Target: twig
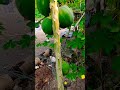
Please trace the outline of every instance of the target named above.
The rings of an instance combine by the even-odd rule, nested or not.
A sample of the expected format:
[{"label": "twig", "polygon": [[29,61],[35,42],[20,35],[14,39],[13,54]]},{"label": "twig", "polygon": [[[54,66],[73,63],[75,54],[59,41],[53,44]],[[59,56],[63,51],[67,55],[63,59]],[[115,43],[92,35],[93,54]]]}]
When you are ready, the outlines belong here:
[{"label": "twig", "polygon": [[75,25],[75,29],[76,28],[84,16],[85,14],[85,12],[84,12],[78,21]]},{"label": "twig", "polygon": [[39,19],[37,23],[39,23],[45,18],[47,17],[44,17],[40,19],[40,21]]}]

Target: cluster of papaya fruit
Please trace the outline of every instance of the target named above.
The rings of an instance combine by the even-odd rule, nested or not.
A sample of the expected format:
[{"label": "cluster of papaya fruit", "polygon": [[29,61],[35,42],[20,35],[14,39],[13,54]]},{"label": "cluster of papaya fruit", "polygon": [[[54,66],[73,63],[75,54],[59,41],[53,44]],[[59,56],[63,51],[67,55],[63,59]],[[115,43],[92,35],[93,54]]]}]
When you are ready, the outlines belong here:
[{"label": "cluster of papaya fruit", "polygon": [[[39,12],[46,17],[43,21],[42,24],[42,28],[45,33],[49,35],[52,35],[53,34],[52,25],[52,20],[50,16],[50,0],[36,0],[37,6]],[[68,5],[62,5],[64,6],[60,6],[59,9],[59,20],[60,26],[61,28],[65,28],[71,26],[74,20],[74,15],[72,9],[67,6]]]},{"label": "cluster of papaya fruit", "polygon": [[[40,13],[41,14],[45,16],[46,17],[42,22],[42,28],[45,33],[49,35],[52,35],[53,34],[52,25],[52,20],[50,16],[50,0],[36,0],[37,8]],[[26,19],[33,21],[35,20],[34,9],[35,9],[34,4],[35,1],[33,0],[15,0],[16,4],[16,6],[21,15]],[[74,20],[74,15],[72,9],[67,6],[68,5],[62,5],[64,6],[60,6],[59,9],[59,20],[60,26],[61,28],[65,28],[71,26]]]}]

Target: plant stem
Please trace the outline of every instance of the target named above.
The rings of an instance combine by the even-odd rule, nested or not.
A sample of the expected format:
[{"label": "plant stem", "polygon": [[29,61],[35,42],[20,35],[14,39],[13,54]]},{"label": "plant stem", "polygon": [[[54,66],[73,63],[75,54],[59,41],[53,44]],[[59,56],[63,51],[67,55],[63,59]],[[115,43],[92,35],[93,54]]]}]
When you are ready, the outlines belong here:
[{"label": "plant stem", "polygon": [[75,25],[75,29],[76,28],[84,16],[85,15],[85,11],[80,18]]},{"label": "plant stem", "polygon": [[53,24],[52,28],[53,27],[54,41],[54,49],[56,60],[56,68],[57,82],[58,90],[64,90],[63,81],[62,67],[62,63],[61,50],[60,36],[59,27],[59,22],[58,13],[57,0],[51,0],[50,5],[52,17],[52,24],[53,22],[52,26]]}]

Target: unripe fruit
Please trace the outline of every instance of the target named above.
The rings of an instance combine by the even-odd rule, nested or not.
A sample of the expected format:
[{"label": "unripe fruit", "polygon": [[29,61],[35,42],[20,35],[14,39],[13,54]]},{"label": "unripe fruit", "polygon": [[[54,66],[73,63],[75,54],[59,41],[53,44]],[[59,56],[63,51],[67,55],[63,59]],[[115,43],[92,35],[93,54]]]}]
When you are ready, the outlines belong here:
[{"label": "unripe fruit", "polygon": [[34,11],[35,9],[34,5],[35,7],[34,2],[36,1],[32,0],[15,0],[16,6],[21,15],[26,19],[33,21],[34,21],[35,17],[34,13],[35,15]]},{"label": "unripe fruit", "polygon": [[42,21],[42,29],[44,33],[49,35],[53,35],[52,23],[52,19],[48,17],[46,18]]},{"label": "unripe fruit", "polygon": [[59,17],[60,27],[63,28],[70,27],[74,21],[74,15],[72,9],[71,9],[66,5],[62,6],[59,8]]},{"label": "unripe fruit", "polygon": [[36,0],[38,11],[43,15],[47,17],[48,15],[49,17],[50,9],[50,0]]},{"label": "unripe fruit", "polygon": [[65,75],[69,73],[70,66],[68,62],[64,61],[62,61],[62,69],[63,75]]}]

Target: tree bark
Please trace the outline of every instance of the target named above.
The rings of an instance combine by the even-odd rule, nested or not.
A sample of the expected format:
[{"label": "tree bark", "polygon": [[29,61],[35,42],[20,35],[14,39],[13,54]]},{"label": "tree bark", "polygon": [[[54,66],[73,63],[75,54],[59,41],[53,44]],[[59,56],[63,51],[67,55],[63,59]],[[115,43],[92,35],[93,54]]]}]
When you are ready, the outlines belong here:
[{"label": "tree bark", "polygon": [[58,90],[64,90],[63,81],[62,67],[62,63],[61,50],[60,36],[59,27],[59,18],[58,17],[59,13],[57,5],[57,0],[51,0],[50,5],[52,17],[52,24],[53,22],[52,26],[53,24],[52,28],[53,27],[54,41],[54,49],[56,60],[56,70],[57,80]]}]

